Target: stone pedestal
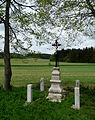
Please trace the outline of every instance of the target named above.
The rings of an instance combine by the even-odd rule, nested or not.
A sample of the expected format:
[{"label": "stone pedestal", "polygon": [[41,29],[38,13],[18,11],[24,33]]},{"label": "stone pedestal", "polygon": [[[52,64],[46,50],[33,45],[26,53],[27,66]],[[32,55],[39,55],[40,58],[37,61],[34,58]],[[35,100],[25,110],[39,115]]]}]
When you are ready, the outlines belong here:
[{"label": "stone pedestal", "polygon": [[54,67],[52,74],[52,77],[50,81],[51,85],[51,88],[50,86],[48,93],[49,91],[47,98],[48,99],[51,101],[56,102],[61,102],[62,96],[62,90],[61,83],[60,74],[59,67]]}]

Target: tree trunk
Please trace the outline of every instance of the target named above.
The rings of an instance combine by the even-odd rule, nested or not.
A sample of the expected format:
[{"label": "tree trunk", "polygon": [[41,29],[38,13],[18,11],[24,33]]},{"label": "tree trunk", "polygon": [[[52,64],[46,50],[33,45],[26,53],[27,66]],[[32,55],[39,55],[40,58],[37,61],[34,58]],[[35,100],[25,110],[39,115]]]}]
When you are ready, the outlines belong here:
[{"label": "tree trunk", "polygon": [[6,13],[5,18],[5,38],[4,51],[4,60],[5,68],[5,72],[4,76],[5,74],[4,86],[4,90],[10,90],[11,87],[10,84],[12,73],[11,69],[10,56],[10,52],[9,39],[9,14],[10,4],[11,0],[6,0],[6,11],[5,15]]}]

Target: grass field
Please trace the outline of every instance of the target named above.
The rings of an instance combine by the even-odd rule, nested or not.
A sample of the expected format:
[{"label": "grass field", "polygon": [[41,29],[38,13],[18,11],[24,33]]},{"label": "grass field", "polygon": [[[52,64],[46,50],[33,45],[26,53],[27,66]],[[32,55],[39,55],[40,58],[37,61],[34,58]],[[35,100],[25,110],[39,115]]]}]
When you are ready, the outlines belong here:
[{"label": "grass field", "polygon": [[[44,77],[46,83],[50,83],[49,82],[51,78],[51,73],[53,69],[54,63],[55,62],[50,62],[47,60],[39,60],[39,58],[36,62],[34,59],[13,59],[11,60],[12,66],[12,79],[11,84],[14,86],[25,86],[29,83],[39,83],[41,77]],[[95,84],[95,64],[87,63],[60,63],[61,78],[63,86],[69,85],[74,86],[75,84],[75,80],[80,80],[80,84],[88,85],[90,86],[94,86]],[[1,86],[3,84],[4,76],[4,64],[2,59],[0,59],[0,82]]]},{"label": "grass field", "polygon": [[[12,70],[13,72],[11,84],[13,86],[11,91],[9,91],[5,92],[2,87],[4,78],[4,64],[2,59],[0,59],[0,110],[0,120],[22,120],[20,119],[27,120],[95,120],[95,64],[81,63],[60,63],[61,78],[63,87],[67,90],[69,94],[67,96],[61,103],[53,103],[46,100],[46,97],[48,93],[47,91],[49,86],[50,86],[51,73],[53,69],[54,63],[47,60],[39,60],[35,61],[35,59],[13,59],[11,60],[12,66]],[[75,80],[76,80],[79,79],[81,84],[80,89],[80,96],[81,106],[80,110],[75,110],[71,108],[72,104],[74,104],[74,91],[73,91],[75,84]],[[26,85],[29,83],[34,83],[38,84],[33,88],[33,102],[27,106],[25,106],[26,96]],[[45,91],[40,93],[39,88],[39,82],[41,77],[44,77],[45,81]]]},{"label": "grass field", "polygon": [[36,89],[37,90],[33,90],[33,102],[27,106],[24,106],[26,99],[26,88],[24,87],[19,87],[17,88],[13,88],[12,91],[9,92],[5,92],[1,87],[0,92],[0,120],[36,120],[95,120],[95,88],[93,91],[86,88],[81,88],[81,93],[82,91],[81,98],[81,106],[80,110],[75,110],[71,108],[72,104],[74,104],[74,98],[73,93],[69,91],[69,95],[60,103],[53,103],[46,100],[47,93],[45,92],[43,92],[43,93]]}]

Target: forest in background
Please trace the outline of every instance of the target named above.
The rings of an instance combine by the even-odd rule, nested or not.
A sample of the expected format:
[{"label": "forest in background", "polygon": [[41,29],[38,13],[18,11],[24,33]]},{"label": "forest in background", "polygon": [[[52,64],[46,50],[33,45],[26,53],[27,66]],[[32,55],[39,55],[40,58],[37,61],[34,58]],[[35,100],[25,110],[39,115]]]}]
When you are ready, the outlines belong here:
[{"label": "forest in background", "polygon": [[[69,49],[65,50],[63,49],[59,51],[58,50],[59,61],[62,62],[74,62],[78,63],[76,62],[81,63],[95,63],[95,48],[91,47],[92,48],[87,48],[87,47],[83,49]],[[55,54],[49,55],[51,54],[44,54],[40,53],[30,52],[31,53],[23,54],[25,55],[16,53],[11,53],[11,58],[22,58],[20,59],[29,58],[44,59],[50,59],[50,61],[55,61]],[[4,53],[2,52],[0,52],[0,58],[4,58]]]},{"label": "forest in background", "polygon": [[[92,48],[87,48],[87,47],[83,49],[69,49],[65,50],[63,49],[59,51],[58,50],[59,61],[64,62],[74,62],[78,63],[76,62],[81,63],[95,63],[95,48],[91,47]],[[55,59],[54,55],[51,55],[50,60],[52,61],[56,60]]]}]

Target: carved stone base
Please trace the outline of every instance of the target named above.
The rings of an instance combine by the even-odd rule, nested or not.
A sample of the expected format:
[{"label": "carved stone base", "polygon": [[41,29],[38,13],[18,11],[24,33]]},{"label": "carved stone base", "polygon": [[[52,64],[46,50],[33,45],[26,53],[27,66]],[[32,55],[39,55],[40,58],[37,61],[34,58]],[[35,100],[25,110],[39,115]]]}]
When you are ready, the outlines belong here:
[{"label": "carved stone base", "polygon": [[48,99],[53,102],[61,102],[62,98],[62,94],[53,93],[49,93],[47,99]]},{"label": "carved stone base", "polygon": [[62,89],[61,85],[60,74],[59,67],[54,67],[52,74],[52,80],[50,80],[51,84],[51,88],[50,86],[48,93],[49,91],[47,98],[48,99],[51,101],[56,102],[61,102],[62,98]]}]

